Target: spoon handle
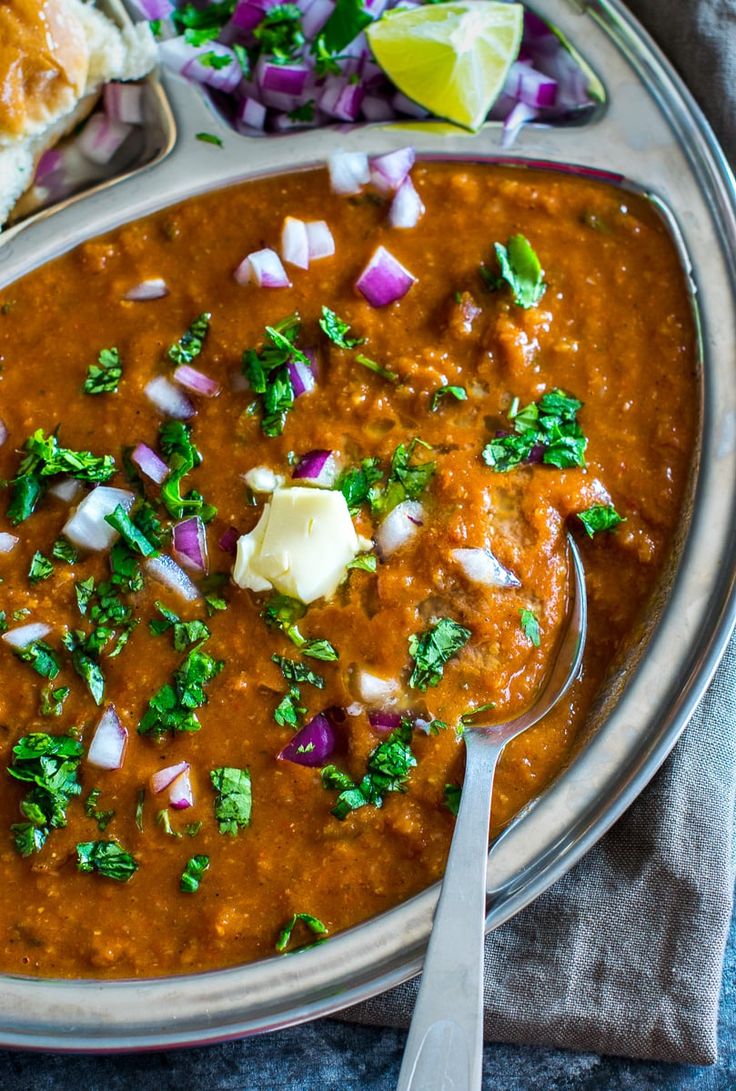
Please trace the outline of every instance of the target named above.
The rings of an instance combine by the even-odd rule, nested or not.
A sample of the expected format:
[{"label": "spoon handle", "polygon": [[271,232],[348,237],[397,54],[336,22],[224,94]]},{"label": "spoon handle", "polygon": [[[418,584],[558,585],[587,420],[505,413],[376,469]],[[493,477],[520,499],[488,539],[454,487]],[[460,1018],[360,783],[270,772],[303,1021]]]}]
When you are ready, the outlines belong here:
[{"label": "spoon handle", "polygon": [[460,806],[423,971],[419,992],[403,1057],[397,1091],[480,1091],[482,1075],[484,934],[486,907],[486,882],[490,809],[494,772],[503,745],[477,731],[466,732],[467,765]]}]

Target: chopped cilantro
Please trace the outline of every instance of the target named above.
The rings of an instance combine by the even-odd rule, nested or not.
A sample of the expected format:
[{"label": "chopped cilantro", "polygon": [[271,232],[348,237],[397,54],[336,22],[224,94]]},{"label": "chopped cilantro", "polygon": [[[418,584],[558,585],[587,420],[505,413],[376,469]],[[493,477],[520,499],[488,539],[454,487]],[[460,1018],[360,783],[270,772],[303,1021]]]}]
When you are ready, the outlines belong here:
[{"label": "chopped cilantro", "polygon": [[108,840],[99,840],[77,844],[77,867],[80,872],[95,872],[107,878],[121,882],[128,882],[138,868],[138,864],[132,855],[124,850],[116,841]]},{"label": "chopped cilantro", "polygon": [[276,63],[287,63],[301,48],[306,43],[301,24],[302,13],[298,6],[292,3],[283,3],[270,8],[264,15],[261,21],[253,30],[253,35],[263,52],[271,56]]},{"label": "chopped cilantro", "polygon": [[587,535],[592,538],[597,533],[601,531],[611,531],[625,521],[616,511],[612,505],[593,505],[588,509],[576,515],[582,524]]},{"label": "chopped cilantro", "polygon": [[87,612],[88,606],[95,591],[95,584],[93,576],[86,579],[75,583],[75,590],[78,608],[80,613],[84,616]]},{"label": "chopped cilantro", "polygon": [[316,105],[314,100],[310,99],[305,103],[288,112],[287,116],[291,120],[297,122],[309,122],[313,121],[315,117]]},{"label": "chopped cilantro", "polygon": [[203,688],[214,679],[224,667],[224,663],[195,647],[174,674],[172,683],[167,683],[150,699],[148,708],[138,725],[138,733],[160,738],[168,732],[197,732],[201,726],[194,711],[208,702]]},{"label": "chopped cilantro", "polygon": [[220,0],[209,5],[205,8],[199,8],[193,3],[188,3],[172,11],[171,18],[178,29],[191,28],[216,28],[217,32],[229,21],[236,5],[236,0]]},{"label": "chopped cilantro", "polygon": [[432,413],[437,411],[443,398],[450,396],[459,401],[463,401],[467,400],[467,392],[465,387],[457,385],[446,385],[438,387],[433,393],[430,406]]},{"label": "chopped cilantro", "polygon": [[208,869],[210,864],[209,857],[205,855],[195,855],[188,860],[180,879],[180,891],[187,893],[194,893],[199,889],[201,878]]},{"label": "chopped cilantro", "polygon": [[240,828],[246,827],[250,824],[252,804],[251,779],[249,771],[230,767],[222,767],[211,770],[210,778],[217,797],[214,804],[214,813],[219,825],[219,833],[235,836]]},{"label": "chopped cilantro", "polygon": [[229,55],[219,53],[213,50],[200,54],[195,60],[204,67],[208,67],[217,71],[228,67],[231,63],[231,59]]},{"label": "chopped cilantro", "polygon": [[85,634],[79,630],[68,630],[61,639],[65,647],[70,652],[73,666],[76,672],[85,682],[93,699],[98,706],[103,702],[105,690],[105,678],[98,660],[101,644],[106,642],[112,634],[111,630],[101,626],[89,634]]},{"label": "chopped cilantro", "polygon": [[375,573],[377,569],[377,557],[375,553],[361,553],[352,561],[347,564],[347,569],[354,569],[363,570],[368,572]]},{"label": "chopped cilantro", "polygon": [[293,405],[295,396],[288,365],[296,361],[310,368],[310,360],[296,345],[301,329],[301,321],[297,312],[273,326],[266,326],[265,331],[267,340],[260,350],[248,349],[242,355],[242,370],[254,394],[259,397],[262,415],[261,426],[263,433],[272,438],[282,433],[287,416]]},{"label": "chopped cilantro", "polygon": [[306,665],[284,657],[277,654],[272,654],[272,660],[278,667],[286,680],[293,683],[308,683],[319,689],[324,688],[325,682],[324,678],[313,671]]},{"label": "chopped cilantro", "polygon": [[[167,351],[167,358],[176,365],[190,364],[201,353],[212,315],[208,312],[204,312],[195,318],[179,340],[170,345]],[[200,63],[204,63],[204,59],[201,55],[198,59]],[[226,58],[226,63],[229,63],[229,58]],[[197,134],[199,138],[203,134]]]},{"label": "chopped cilantro", "polygon": [[144,824],[143,820],[144,816],[145,792],[145,788],[139,788],[137,792],[136,800],[135,819],[135,823],[138,830],[142,832],[144,828]]},{"label": "chopped cilantro", "polygon": [[216,508],[206,503],[200,493],[193,489],[182,496],[181,484],[184,477],[202,463],[202,455],[191,440],[191,430],[189,426],[179,421],[167,421],[160,427],[160,443],[170,468],[170,472],[161,486],[161,500],[172,519],[180,520],[188,516],[198,515],[205,522],[209,522],[216,513]]},{"label": "chopped cilantro", "polygon": [[301,694],[298,686],[293,685],[275,708],[273,715],[275,721],[279,726],[297,728],[307,710],[301,703]]},{"label": "chopped cilantro", "polygon": [[50,683],[42,689],[39,712],[43,717],[59,717],[62,713],[64,703],[71,693],[69,687],[64,686],[53,689]]},{"label": "chopped cilantro", "polygon": [[338,53],[347,46],[373,21],[373,17],[365,8],[362,0],[338,0],[327,21],[321,30],[320,37],[323,47],[332,54]]},{"label": "chopped cilantro", "polygon": [[182,834],[172,828],[171,819],[169,811],[165,808],[158,811],[156,817],[156,823],[161,826],[165,834],[175,838],[181,838]]},{"label": "chopped cilantro", "polygon": [[0,609],[0,633],[7,631],[8,625],[6,611]]},{"label": "chopped cilantro", "polygon": [[506,247],[499,243],[494,244],[497,259],[500,269],[500,274],[495,274],[485,266],[481,265],[481,276],[488,290],[497,290],[505,284],[511,288],[515,304],[525,309],[536,306],[540,301],[546,289],[540,261],[528,240],[521,234],[510,237]]},{"label": "chopped cilantro", "polygon": [[103,833],[115,814],[114,810],[103,811],[99,809],[97,804],[102,791],[98,788],[93,788],[84,802],[84,810],[86,815],[94,819],[97,823],[99,831]]},{"label": "chopped cilantro", "polygon": [[319,326],[330,340],[337,346],[343,349],[350,350],[365,342],[365,338],[346,337],[350,329],[350,325],[337,316],[337,314],[325,306],[322,306],[322,315],[319,319]]},{"label": "chopped cilantro", "polygon": [[11,826],[16,849],[23,856],[40,851],[51,831],[66,826],[66,813],[70,800],[82,792],[77,777],[78,768],[83,752],[82,743],[68,735],[55,735],[43,733],[32,733],[19,739],[13,748],[13,757],[7,773],[18,781],[31,785],[19,807],[26,821]]},{"label": "chopped cilantro", "polygon": [[122,364],[118,348],[103,348],[98,355],[98,363],[90,365],[88,369],[88,374],[83,386],[84,393],[95,395],[113,392],[117,392],[122,375]]},{"label": "chopped cilantro", "polygon": [[444,804],[453,816],[457,817],[461,799],[462,787],[448,783],[444,787]]},{"label": "chopped cilantro", "polygon": [[409,636],[409,654],[415,662],[408,682],[411,687],[424,691],[431,686],[436,686],[442,678],[445,664],[462,649],[472,635],[470,631],[449,618],[440,618],[437,623],[431,626],[423,633]]},{"label": "chopped cilantro", "polygon": [[463,727],[472,725],[479,714],[489,711],[495,708],[495,702],[486,702],[486,703],[476,706],[468,710],[460,716],[460,723]]},{"label": "chopped cilantro", "polygon": [[145,557],[150,557],[158,553],[157,548],[135,524],[121,505],[117,505],[113,512],[105,516],[105,521],[117,531],[131,551]]},{"label": "chopped cilantro", "polygon": [[373,513],[384,517],[399,504],[406,499],[417,500],[423,495],[436,469],[435,461],[413,462],[414,452],[418,446],[431,449],[422,439],[414,438],[408,446],[402,443],[397,446],[392,456],[386,485],[382,492],[373,490],[370,496]]},{"label": "chopped cilantro", "polygon": [[152,619],[149,624],[150,631],[155,635],[159,635],[171,629],[173,630],[173,641],[175,650],[183,651],[194,644],[200,644],[209,639],[211,634],[206,624],[200,620],[195,620],[188,622],[182,622],[179,617],[162,603],[157,601],[155,606],[161,617]]},{"label": "chopped cilantro", "polygon": [[348,775],[333,765],[324,766],[321,773],[323,786],[328,790],[337,790],[339,794],[331,813],[341,821],[352,811],[369,804],[378,807],[382,806],[384,796],[391,792],[401,792],[405,790],[410,771],[417,763],[411,749],[412,727],[410,720],[404,720],[399,728],[395,729],[388,738],[374,749],[368,760],[366,773],[358,785]]},{"label": "chopped cilantro", "polygon": [[355,361],[367,369],[377,374],[381,377],[391,382],[398,382],[399,376],[397,373],[381,365],[375,361],[362,354],[355,354]]},{"label": "chopped cilantro", "polygon": [[201,829],[203,824],[201,820],[189,823],[185,826],[185,833],[190,837],[195,837],[199,833]]},{"label": "chopped cilantro", "polygon": [[544,394],[538,403],[532,403],[521,410],[513,412],[514,432],[495,437],[483,450],[483,460],[498,472],[506,472],[529,459],[536,447],[541,454],[541,462],[559,468],[567,468],[586,465],[584,456],[587,441],[577,420],[577,414],[583,403],[559,389],[554,389]]},{"label": "chopped cilantro", "polygon": [[262,615],[269,627],[280,629],[304,655],[323,661],[336,661],[339,657],[338,652],[327,639],[308,639],[302,635],[296,623],[306,612],[306,607],[299,601],[284,595],[275,594],[268,601]]},{"label": "chopped cilantro", "polygon": [[18,525],[33,513],[50,477],[60,475],[68,475],[87,483],[107,482],[116,471],[115,461],[111,455],[97,456],[87,451],[79,452],[60,447],[56,433],[46,436],[42,429],[38,429],[25,442],[25,453],[20,463],[17,475],[11,482],[11,497],[7,512],[7,516],[12,525]]},{"label": "chopped cilantro", "polygon": [[22,660],[30,664],[36,673],[45,678],[53,680],[59,673],[61,668],[57,654],[46,642],[39,640],[30,643],[21,648],[13,648],[14,653]]},{"label": "chopped cilantro", "polygon": [[312,934],[323,937],[328,934],[328,930],[324,923],[317,918],[307,913],[296,913],[285,924],[282,928],[277,939],[275,946],[276,951],[280,953],[285,952],[291,941],[293,931],[298,922],[303,923]]},{"label": "chopped cilantro", "polygon": [[29,581],[34,584],[47,579],[53,574],[53,564],[40,551],[36,551],[32,558],[28,574]]},{"label": "chopped cilantro", "polygon": [[54,544],[52,548],[52,557],[72,565],[76,563],[78,559],[78,553],[74,546],[64,539],[58,539]]},{"label": "chopped cilantro", "polygon": [[251,79],[252,68],[249,56],[245,47],[239,43],[234,42],[231,47],[235,55],[244,77],[247,79]]},{"label": "chopped cilantro", "polygon": [[202,142],[210,144],[221,148],[224,146],[223,141],[218,135],[203,131],[196,134],[196,139]]},{"label": "chopped cilantro", "polygon": [[523,607],[520,611],[520,622],[521,628],[527,638],[534,647],[539,647],[541,643],[540,626],[537,618],[533,611]]},{"label": "chopped cilantro", "polygon": [[378,458],[365,458],[359,466],[347,469],[342,472],[336,483],[335,488],[343,493],[351,514],[357,513],[363,503],[369,502],[374,487],[382,477]]}]

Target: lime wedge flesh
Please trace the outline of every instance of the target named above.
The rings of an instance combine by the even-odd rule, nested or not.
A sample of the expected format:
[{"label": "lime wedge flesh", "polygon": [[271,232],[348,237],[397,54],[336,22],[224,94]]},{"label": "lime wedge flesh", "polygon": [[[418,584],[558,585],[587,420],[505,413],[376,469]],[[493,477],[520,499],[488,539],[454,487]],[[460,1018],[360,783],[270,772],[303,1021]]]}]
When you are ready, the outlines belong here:
[{"label": "lime wedge flesh", "polygon": [[483,123],[491,106],[502,90],[511,65],[518,55],[523,27],[523,5],[491,2],[487,0],[467,0],[460,3],[436,3],[413,9],[391,11],[367,28],[366,34],[377,63],[399,90],[430,112],[471,130],[477,130]]}]

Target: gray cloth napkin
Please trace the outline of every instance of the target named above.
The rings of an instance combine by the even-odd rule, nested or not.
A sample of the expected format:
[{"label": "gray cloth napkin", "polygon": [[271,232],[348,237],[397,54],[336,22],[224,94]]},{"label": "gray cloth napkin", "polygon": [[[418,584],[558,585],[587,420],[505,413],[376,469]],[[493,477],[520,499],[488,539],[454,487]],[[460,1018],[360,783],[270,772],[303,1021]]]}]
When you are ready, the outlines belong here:
[{"label": "gray cloth napkin", "polygon": [[[710,1065],[716,1060],[718,1007],[723,957],[732,908],[734,877],[733,843],[736,784],[736,644],[734,640],[707,695],[666,765],[614,829],[566,876],[536,902],[486,938],[485,1027],[487,1039],[520,1044],[543,1045],[660,1060]],[[672,59],[710,119],[732,162],[736,156],[736,0],[632,0],[630,5]],[[342,1018],[380,1025],[407,1026],[418,986],[412,982],[342,1013]]]}]

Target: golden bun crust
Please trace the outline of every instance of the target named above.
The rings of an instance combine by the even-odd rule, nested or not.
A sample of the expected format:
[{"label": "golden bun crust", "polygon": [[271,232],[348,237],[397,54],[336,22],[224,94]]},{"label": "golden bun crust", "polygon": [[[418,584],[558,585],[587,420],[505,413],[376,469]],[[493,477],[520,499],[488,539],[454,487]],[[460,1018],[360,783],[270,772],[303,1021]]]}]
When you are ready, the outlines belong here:
[{"label": "golden bun crust", "polygon": [[51,120],[71,110],[84,92],[89,66],[89,49],[84,27],[74,4],[68,4],[63,0],[1,0],[0,5],[0,144],[7,144],[44,128]]}]

